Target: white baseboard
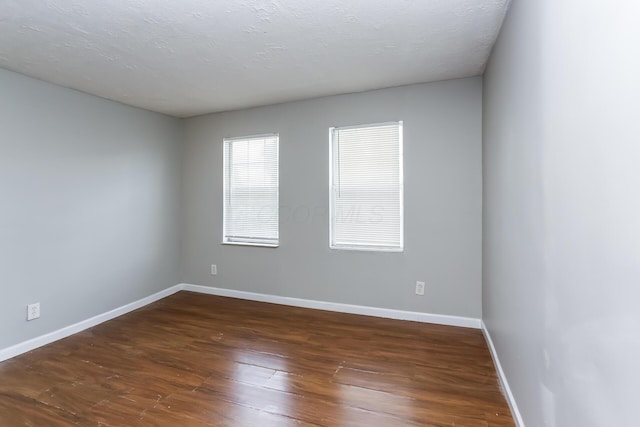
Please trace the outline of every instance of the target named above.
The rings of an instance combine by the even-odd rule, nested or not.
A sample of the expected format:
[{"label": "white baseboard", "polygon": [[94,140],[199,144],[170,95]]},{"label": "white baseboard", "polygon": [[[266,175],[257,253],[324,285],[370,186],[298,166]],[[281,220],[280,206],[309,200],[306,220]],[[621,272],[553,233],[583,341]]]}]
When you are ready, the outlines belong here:
[{"label": "white baseboard", "polygon": [[176,285],[169,288],[144,298],[90,318],[35,338],[25,341],[4,349],[0,349],[0,362],[69,336],[82,331],[142,307],[180,291],[182,289],[181,285]]},{"label": "white baseboard", "polygon": [[481,328],[489,347],[490,352],[497,372],[499,380],[512,413],[518,427],[525,427],[525,425],[519,410],[514,396],[511,390],[506,376],[503,370],[495,347],[490,334],[486,326],[482,320],[481,323]]},{"label": "white baseboard", "polygon": [[201,293],[249,300],[330,311],[387,318],[445,325],[481,329],[481,320],[473,318],[416,312],[346,304],[280,296],[212,287],[188,284],[181,284],[183,290]]},{"label": "white baseboard", "polygon": [[300,307],[394,319],[480,329],[483,325],[480,319],[464,317],[424,313],[346,304],[287,297],[189,284],[179,284],[149,296],[104,313],[68,326],[0,350],[0,362],[56,341],[97,325],[152,303],[182,290],[221,296]]}]

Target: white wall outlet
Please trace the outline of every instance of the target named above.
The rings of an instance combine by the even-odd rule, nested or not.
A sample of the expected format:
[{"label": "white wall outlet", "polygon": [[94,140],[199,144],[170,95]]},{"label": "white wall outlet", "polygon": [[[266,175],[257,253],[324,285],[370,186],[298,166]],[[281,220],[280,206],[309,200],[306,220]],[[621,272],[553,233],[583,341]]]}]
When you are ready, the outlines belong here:
[{"label": "white wall outlet", "polygon": [[425,291],[425,282],[421,281],[417,281],[416,283],[415,292],[418,295],[424,295]]},{"label": "white wall outlet", "polygon": [[217,265],[215,264],[211,264],[211,275],[217,275]]},{"label": "white wall outlet", "polygon": [[28,321],[36,319],[40,317],[40,304],[39,302],[37,303],[29,304],[27,307],[27,319]]}]

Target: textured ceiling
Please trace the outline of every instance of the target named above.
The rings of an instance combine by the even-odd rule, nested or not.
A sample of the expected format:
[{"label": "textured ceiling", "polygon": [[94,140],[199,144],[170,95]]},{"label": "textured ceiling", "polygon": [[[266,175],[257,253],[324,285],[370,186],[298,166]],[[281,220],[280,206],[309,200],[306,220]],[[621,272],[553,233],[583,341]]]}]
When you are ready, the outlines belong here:
[{"label": "textured ceiling", "polygon": [[471,76],[481,74],[500,27],[509,0],[108,0],[0,0],[0,67],[120,102],[180,117],[322,96],[416,83]]}]

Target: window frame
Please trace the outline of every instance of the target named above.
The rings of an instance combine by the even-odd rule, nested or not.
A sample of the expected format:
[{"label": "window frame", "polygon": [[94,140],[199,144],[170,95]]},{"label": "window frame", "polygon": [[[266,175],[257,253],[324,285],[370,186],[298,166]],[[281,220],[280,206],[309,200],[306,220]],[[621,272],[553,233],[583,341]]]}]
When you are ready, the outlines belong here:
[{"label": "window frame", "polygon": [[[404,140],[404,122],[401,120],[383,122],[342,126],[334,126],[329,128],[329,248],[333,250],[361,251],[372,252],[399,253],[404,252]],[[337,158],[334,156],[335,152],[335,145],[334,136],[336,130],[351,129],[355,129],[379,127],[397,124],[399,133],[398,140],[399,168],[398,168],[400,185],[399,186],[399,234],[399,246],[368,245],[338,244],[335,243],[335,232],[334,228],[336,213],[335,188],[335,175],[337,167]]]},{"label": "window frame", "polygon": [[[278,132],[267,133],[233,137],[223,137],[223,142],[222,146],[223,150],[223,164],[222,171],[223,193],[222,240],[221,244],[226,245],[262,247],[269,248],[277,248],[280,244],[280,211],[279,206],[280,194],[280,163],[279,159],[280,149],[280,137]],[[227,189],[230,184],[226,180],[227,159],[225,155],[225,145],[237,140],[248,140],[265,138],[267,137],[275,137],[276,141],[276,152],[275,156],[276,162],[276,193],[278,210],[276,219],[277,223],[277,237],[275,243],[265,242],[235,240],[228,240],[227,235],[227,222],[226,218],[228,207]]]}]

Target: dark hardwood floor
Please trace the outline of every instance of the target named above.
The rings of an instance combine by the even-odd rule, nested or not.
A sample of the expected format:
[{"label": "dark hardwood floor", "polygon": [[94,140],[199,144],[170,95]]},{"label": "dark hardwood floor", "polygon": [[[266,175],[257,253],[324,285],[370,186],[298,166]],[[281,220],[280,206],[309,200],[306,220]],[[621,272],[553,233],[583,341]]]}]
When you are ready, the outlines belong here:
[{"label": "dark hardwood floor", "polygon": [[0,426],[258,426],[488,426],[514,426],[510,411],[499,389],[495,370],[482,334],[477,330],[415,323],[298,308],[183,292],[178,293],[144,308],[0,364]]}]

